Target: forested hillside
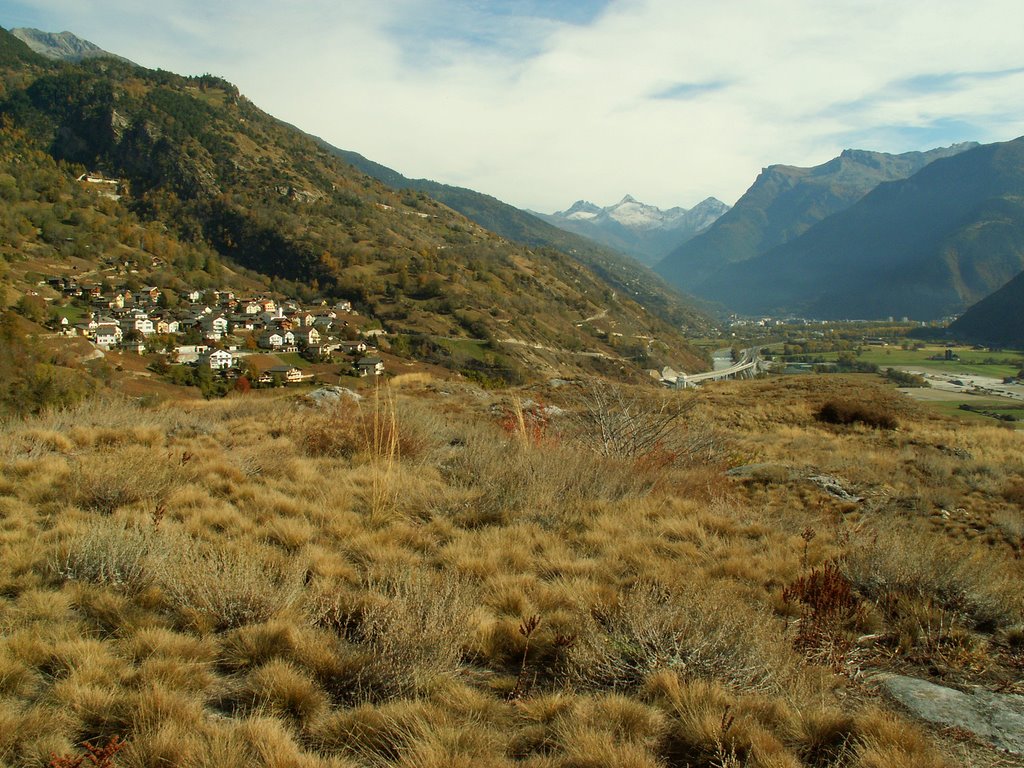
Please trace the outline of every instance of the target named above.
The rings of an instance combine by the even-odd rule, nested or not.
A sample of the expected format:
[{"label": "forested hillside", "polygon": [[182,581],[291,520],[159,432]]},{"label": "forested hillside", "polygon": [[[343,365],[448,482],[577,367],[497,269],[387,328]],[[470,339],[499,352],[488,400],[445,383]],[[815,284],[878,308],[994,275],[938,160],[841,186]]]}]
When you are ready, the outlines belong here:
[{"label": "forested hillside", "polygon": [[[609,364],[617,373],[653,358],[696,369],[704,363],[671,324],[658,319],[563,252],[510,243],[422,194],[398,193],[341,162],[302,133],[263,113],[226,81],[212,76],[184,77],[105,58],[74,65],[46,62],[5,32],[0,43],[4,90],[0,106],[7,158],[32,152],[32,166],[10,160],[7,183],[21,199],[9,213],[8,231],[24,230],[23,238],[64,256],[70,247],[81,258],[108,220],[129,217],[164,241],[164,264],[174,273],[204,268],[212,281],[223,279],[219,264],[294,283],[313,296],[350,298],[394,333],[481,339],[496,346],[509,339],[519,341],[498,365],[528,373],[538,354],[566,353],[553,364]],[[36,195],[24,173],[57,173],[64,186],[88,170],[119,181],[122,198],[79,207],[75,191]],[[576,351],[589,351],[592,357],[573,357]]]},{"label": "forested hillside", "polygon": [[510,240],[535,247],[556,249],[565,253],[589,268],[619,292],[634,299],[649,311],[674,325],[700,331],[708,326],[708,317],[697,308],[693,299],[682,295],[649,268],[615,250],[600,245],[584,236],[565,231],[531,214],[483,193],[426,179],[412,179],[354,152],[340,149],[318,139],[321,146],[370,176],[397,190],[412,190],[423,193],[466,216],[481,226]]}]

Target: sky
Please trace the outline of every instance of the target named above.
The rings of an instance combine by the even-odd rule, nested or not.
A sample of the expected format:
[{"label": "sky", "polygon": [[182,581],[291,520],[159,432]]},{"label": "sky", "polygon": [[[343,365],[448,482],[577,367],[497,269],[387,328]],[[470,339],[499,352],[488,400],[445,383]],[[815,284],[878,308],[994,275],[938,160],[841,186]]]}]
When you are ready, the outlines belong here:
[{"label": "sky", "polygon": [[1024,4],[1018,0],[705,0],[163,0],[0,0],[0,25],[72,32],[136,63],[189,75],[210,72],[232,81],[258,106],[282,120],[414,178],[426,178],[476,189],[523,208],[552,213],[582,199],[609,206],[627,194],[658,207],[691,207],[709,195],[734,204],[765,165],[819,165],[848,147],[902,153],[965,141],[1005,141],[1024,134]]}]

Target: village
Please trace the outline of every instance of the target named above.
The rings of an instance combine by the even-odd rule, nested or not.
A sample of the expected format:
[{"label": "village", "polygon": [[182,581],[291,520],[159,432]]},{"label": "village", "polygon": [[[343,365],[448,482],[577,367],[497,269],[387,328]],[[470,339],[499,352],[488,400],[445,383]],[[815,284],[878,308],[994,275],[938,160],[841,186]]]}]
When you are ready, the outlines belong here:
[{"label": "village", "polygon": [[84,283],[68,276],[50,276],[44,284],[62,295],[77,312],[54,310],[52,323],[59,335],[85,338],[101,350],[141,355],[159,355],[154,365],[165,372],[173,366],[187,366],[234,380],[244,376],[251,385],[268,386],[309,382],[317,375],[296,364],[280,363],[280,355],[316,364],[340,360],[351,365],[350,373],[361,377],[382,375],[386,368],[376,346],[386,332],[360,316],[347,299],[308,308],[293,299],[276,299],[262,295],[243,299],[230,290],[188,290],[169,296],[161,286],[147,286],[137,290]]}]

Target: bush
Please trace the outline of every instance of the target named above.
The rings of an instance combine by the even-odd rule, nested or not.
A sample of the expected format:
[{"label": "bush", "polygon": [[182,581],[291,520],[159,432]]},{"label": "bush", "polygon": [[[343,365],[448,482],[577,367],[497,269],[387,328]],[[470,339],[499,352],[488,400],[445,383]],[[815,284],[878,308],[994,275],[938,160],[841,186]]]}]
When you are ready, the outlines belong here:
[{"label": "bush", "polygon": [[688,679],[715,680],[747,690],[779,691],[784,689],[787,670],[793,658],[777,637],[769,637],[765,632],[770,624],[766,617],[747,607],[730,595],[714,591],[672,593],[658,585],[640,583],[621,595],[616,606],[591,610],[596,625],[581,633],[579,641],[569,652],[569,678],[586,687],[609,688],[638,688],[653,673],[664,669],[671,670]]},{"label": "bush", "polygon": [[697,401],[694,396],[676,392],[669,394],[657,393],[637,388],[629,388],[599,379],[588,379],[579,383],[566,404],[570,426],[568,436],[583,445],[586,449],[606,457],[627,458],[645,462],[655,461],[663,466],[717,458],[723,451],[721,442],[710,430],[696,425],[688,418]]},{"label": "bush", "polygon": [[219,631],[265,621],[294,606],[302,595],[304,573],[301,563],[283,567],[270,558],[270,554],[253,547],[247,550],[216,547],[179,533],[168,543],[167,556],[155,564],[156,580],[174,609],[185,623],[201,631]]},{"label": "bush", "polygon": [[876,405],[858,402],[831,400],[823,405],[816,414],[817,420],[825,423],[847,425],[858,422],[874,428],[895,429],[899,426],[895,416]]},{"label": "bush", "polygon": [[153,449],[140,445],[134,445],[102,453],[97,452],[79,461],[77,469],[68,480],[67,494],[83,509],[109,515],[120,507],[140,503],[152,506],[160,503],[175,484],[174,470],[163,457],[154,457]]},{"label": "bush", "polygon": [[911,388],[930,388],[929,382],[921,375],[890,368],[885,371],[885,378],[900,387]]},{"label": "bush", "polygon": [[[459,668],[468,631],[469,617],[475,603],[463,582],[453,577],[435,575],[425,571],[390,578],[368,584],[369,592],[360,601],[346,605],[323,601],[320,606],[320,622],[336,627],[362,654],[350,654],[358,669],[346,671],[342,677],[326,685],[336,699],[351,703],[368,700],[380,701],[412,696],[422,692],[440,677],[454,673]],[[348,690],[340,690],[339,682]]]},{"label": "bush", "polygon": [[841,565],[843,574],[859,592],[884,608],[899,609],[899,598],[913,603],[934,605],[976,628],[993,629],[1019,623],[1024,617],[1024,607],[1019,592],[1005,565],[997,557],[973,554],[944,542],[908,545],[904,531],[884,529],[868,539],[853,541]]},{"label": "bush", "polygon": [[155,529],[145,529],[127,524],[123,521],[103,518],[93,521],[85,531],[68,539],[52,562],[52,571],[61,578],[117,587],[139,592],[151,582],[149,563],[156,542]]}]

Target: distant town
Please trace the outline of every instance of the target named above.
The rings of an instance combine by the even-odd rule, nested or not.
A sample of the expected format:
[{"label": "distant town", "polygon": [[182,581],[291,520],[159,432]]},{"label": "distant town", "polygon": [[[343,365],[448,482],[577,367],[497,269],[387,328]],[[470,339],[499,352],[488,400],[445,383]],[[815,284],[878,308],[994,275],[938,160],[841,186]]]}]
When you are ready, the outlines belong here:
[{"label": "distant town", "polygon": [[293,364],[262,366],[252,363],[272,355],[295,353],[311,363],[333,362],[340,357],[350,364],[353,376],[379,376],[386,371],[376,345],[385,332],[359,316],[348,299],[306,308],[294,299],[277,299],[262,295],[243,297],[230,290],[192,290],[170,293],[158,286],[146,286],[134,291],[126,287],[83,282],[68,276],[50,276],[44,282],[72,302],[68,306],[56,308],[51,321],[60,335],[85,337],[103,351],[117,350],[138,355],[158,354],[162,366],[186,365],[230,378],[246,377],[254,385],[274,385],[296,383],[312,379],[314,375]]}]

